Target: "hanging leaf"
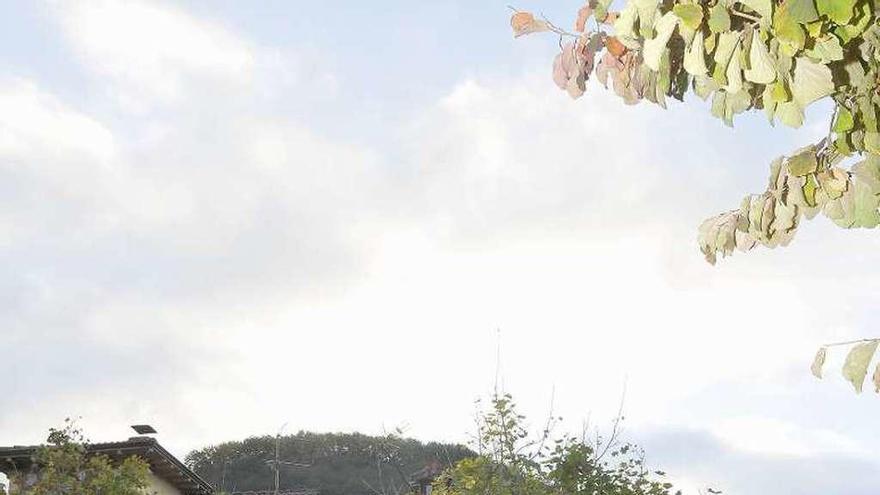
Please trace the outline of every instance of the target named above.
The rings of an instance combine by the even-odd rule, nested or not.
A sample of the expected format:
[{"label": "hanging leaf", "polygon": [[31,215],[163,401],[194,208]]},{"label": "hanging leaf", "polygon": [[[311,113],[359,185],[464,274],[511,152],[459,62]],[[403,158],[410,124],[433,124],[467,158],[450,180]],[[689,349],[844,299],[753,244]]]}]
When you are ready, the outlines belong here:
[{"label": "hanging leaf", "polygon": [[638,19],[638,10],[635,2],[630,1],[621,11],[617,19],[613,24],[614,31],[617,37],[621,38],[634,40],[637,37],[635,31],[635,26]]},{"label": "hanging leaf", "polygon": [[708,69],[706,63],[704,36],[702,32],[697,32],[688,49],[683,60],[683,68],[690,74],[694,76],[702,76],[708,73]]},{"label": "hanging leaf", "polygon": [[656,0],[631,0],[637,11],[639,26],[639,33],[643,38],[648,39],[653,36],[653,29],[655,22],[655,18],[657,14],[659,5]]},{"label": "hanging leaf", "polygon": [[794,128],[798,128],[802,126],[805,118],[803,107],[796,101],[788,101],[780,103],[776,106],[776,116],[781,122],[790,127]]},{"label": "hanging leaf", "polygon": [[645,65],[655,71],[659,71],[661,58],[672,35],[679,21],[678,17],[671,12],[667,12],[656,24],[656,36],[644,42],[643,56]]},{"label": "hanging leaf", "polygon": [[804,52],[811,58],[823,64],[827,64],[834,61],[842,60],[844,57],[843,47],[839,38],[832,34],[829,34],[815,40],[813,48]]},{"label": "hanging leaf", "polygon": [[621,57],[627,50],[626,46],[621,43],[616,37],[610,36],[606,38],[606,50],[610,53],[615,57]]},{"label": "hanging leaf", "polygon": [[725,74],[727,82],[727,84],[724,89],[733,94],[738,93],[742,88],[743,76],[741,59],[742,61],[742,49],[739,43],[735,48]]},{"label": "hanging leaf", "polygon": [[845,25],[849,23],[853,16],[856,4],[856,0],[816,0],[816,6],[819,14],[825,15],[838,24]]},{"label": "hanging leaf", "polygon": [[588,1],[584,6],[579,9],[574,28],[576,32],[582,32],[585,30],[587,21],[593,14],[593,8]]},{"label": "hanging leaf", "polygon": [[[797,22],[802,24],[806,24],[817,20],[819,15],[814,4],[814,0],[785,0],[784,5],[787,9],[790,16]],[[830,0],[836,2],[840,0]]]},{"label": "hanging leaf", "polygon": [[742,3],[757,13],[760,17],[765,26],[769,25],[772,15],[772,0],[741,0]]},{"label": "hanging leaf", "polygon": [[853,347],[849,353],[844,364],[842,372],[844,377],[852,383],[856,392],[861,393],[868,368],[880,341],[875,341],[862,343]]},{"label": "hanging leaf", "polygon": [[792,56],[805,47],[806,37],[805,32],[802,26],[789,12],[788,4],[784,3],[777,8],[773,18],[773,31],[780,44],[781,49],[789,56]]},{"label": "hanging leaf", "polygon": [[811,371],[813,375],[817,378],[821,379],[822,375],[823,367],[826,359],[827,349],[826,347],[821,347],[817,352],[812,363],[811,367]]},{"label": "hanging leaf", "polygon": [[739,34],[731,32],[727,32],[718,36],[718,40],[713,59],[716,62],[713,74],[713,78],[722,86],[727,84],[726,74],[727,68],[730,63],[734,53],[739,44]]},{"label": "hanging leaf", "polygon": [[804,107],[815,101],[831,94],[834,90],[834,84],[831,70],[825,65],[814,62],[805,57],[798,57],[795,62],[794,76],[792,87],[792,92],[796,100]]},{"label": "hanging leaf", "polygon": [[873,375],[873,381],[875,388],[875,393],[880,393],[880,363],[878,363],[878,364]]},{"label": "hanging leaf", "polygon": [[810,146],[800,150],[794,155],[787,160],[786,164],[790,174],[796,176],[802,176],[816,172],[818,167],[818,160],[816,154],[816,150],[814,146]]},{"label": "hanging leaf", "polygon": [[673,11],[679,18],[684,26],[694,31],[700,28],[703,20],[703,11],[701,5],[691,4],[678,4],[673,7]]},{"label": "hanging leaf", "polygon": [[714,34],[728,32],[731,27],[731,20],[730,15],[724,2],[719,2],[709,9],[709,17],[708,24],[710,31]]},{"label": "hanging leaf", "polygon": [[745,72],[746,79],[752,82],[760,84],[768,84],[774,82],[777,76],[776,66],[769,53],[767,47],[761,39],[759,32],[756,29],[753,33],[749,54],[749,67]]}]

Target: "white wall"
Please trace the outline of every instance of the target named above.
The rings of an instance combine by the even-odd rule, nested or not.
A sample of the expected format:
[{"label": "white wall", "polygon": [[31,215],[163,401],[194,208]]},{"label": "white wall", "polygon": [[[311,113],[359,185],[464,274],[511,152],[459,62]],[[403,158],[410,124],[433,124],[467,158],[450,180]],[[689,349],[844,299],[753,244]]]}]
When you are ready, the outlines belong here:
[{"label": "white wall", "polygon": [[149,475],[149,481],[150,485],[147,491],[148,494],[153,495],[181,495],[180,491],[169,483],[151,472]]}]

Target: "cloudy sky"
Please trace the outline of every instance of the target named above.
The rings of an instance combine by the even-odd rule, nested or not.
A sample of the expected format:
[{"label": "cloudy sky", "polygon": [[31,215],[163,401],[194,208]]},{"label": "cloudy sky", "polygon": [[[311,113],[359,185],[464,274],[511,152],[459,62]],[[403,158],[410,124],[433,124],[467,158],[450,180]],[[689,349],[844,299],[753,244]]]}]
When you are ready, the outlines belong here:
[{"label": "cloudy sky", "polygon": [[[496,375],[538,425],[551,404],[573,430],[585,419],[606,425],[626,389],[626,437],[646,445],[650,463],[665,468],[690,493],[707,484],[731,493],[875,494],[868,476],[880,470],[880,398],[854,395],[835,371],[822,383],[808,375],[809,362],[819,344],[876,335],[880,241],[874,232],[841,232],[820,218],[804,226],[792,247],[705,264],[695,244],[696,227],[704,217],[737,205],[743,193],[764,189],[768,161],[824,134],[823,108],[814,109],[803,130],[770,129],[761,115],[741,118],[733,131],[709,116],[707,105],[695,98],[664,111],[647,105],[628,107],[595,84],[577,103],[555,88],[549,76],[555,38],[511,39],[507,1],[270,1],[0,2],[0,381],[0,444],[36,443],[66,416],[77,416],[94,441],[128,437],[130,424],[147,421],[161,431],[159,439],[177,454],[216,442],[289,429],[378,433],[401,425],[415,438],[465,441],[477,399],[492,391]],[[521,4],[567,24],[580,2],[558,0]]]}]

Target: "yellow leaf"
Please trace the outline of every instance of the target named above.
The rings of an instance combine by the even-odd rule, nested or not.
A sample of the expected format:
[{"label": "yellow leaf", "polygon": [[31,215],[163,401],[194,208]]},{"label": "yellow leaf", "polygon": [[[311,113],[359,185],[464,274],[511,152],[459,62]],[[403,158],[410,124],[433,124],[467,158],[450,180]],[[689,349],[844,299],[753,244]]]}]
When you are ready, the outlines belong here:
[{"label": "yellow leaf", "polygon": [[867,373],[868,367],[874,355],[880,341],[876,340],[855,345],[849,353],[844,364],[842,372],[844,377],[852,383],[857,393],[861,393]]}]

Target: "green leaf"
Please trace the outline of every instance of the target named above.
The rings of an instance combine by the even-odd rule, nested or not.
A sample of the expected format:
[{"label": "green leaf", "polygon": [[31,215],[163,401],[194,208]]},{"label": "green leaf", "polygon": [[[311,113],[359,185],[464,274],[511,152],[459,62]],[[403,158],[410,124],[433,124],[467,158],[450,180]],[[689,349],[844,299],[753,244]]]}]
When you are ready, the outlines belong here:
[{"label": "green leaf", "polygon": [[741,3],[753,10],[761,16],[763,25],[769,25],[772,17],[772,0],[741,0]]},{"label": "green leaf", "polygon": [[724,89],[731,93],[738,93],[742,88],[743,75],[742,72],[742,51],[741,44],[737,44],[729,64],[725,73],[727,84]]},{"label": "green leaf", "polygon": [[776,108],[776,116],[781,122],[790,127],[795,128],[800,128],[803,124],[805,115],[803,109],[798,102],[792,100],[779,103]]},{"label": "green leaf", "polygon": [[717,4],[709,9],[709,16],[708,25],[711,33],[716,34],[730,31],[731,25],[731,20],[729,12],[723,2],[718,2]]},{"label": "green leaf", "polygon": [[678,4],[673,7],[673,11],[680,19],[684,26],[694,31],[700,28],[703,20],[703,10],[699,5],[693,4]]},{"label": "green leaf", "polygon": [[853,174],[857,179],[870,187],[875,194],[880,194],[880,158],[876,155],[868,155],[866,159],[854,165],[851,170]]},{"label": "green leaf", "polygon": [[856,3],[856,0],[816,0],[816,6],[819,14],[825,15],[830,19],[838,24],[844,25],[849,23],[853,16]]},{"label": "green leaf", "polygon": [[716,118],[723,119],[725,115],[727,93],[723,91],[716,91],[713,96],[713,100],[711,106],[711,114]]},{"label": "green leaf", "polygon": [[727,67],[730,62],[735,50],[739,44],[739,34],[732,32],[726,32],[718,35],[718,40],[713,59],[716,63],[714,70],[713,77],[720,85],[727,85],[726,75]]},{"label": "green leaf", "polygon": [[[812,22],[818,19],[819,15],[814,4],[814,0],[785,0],[784,6],[788,11],[790,16],[798,23],[805,24]],[[839,0],[831,0],[835,2]]]},{"label": "green leaf", "polygon": [[656,24],[656,36],[644,42],[643,55],[645,65],[654,71],[660,70],[660,64],[662,56],[679,20],[678,17],[671,12],[667,12]]},{"label": "green leaf", "polygon": [[873,375],[873,381],[875,388],[875,393],[880,393],[880,363],[878,363],[878,364]]},{"label": "green leaf", "polygon": [[818,206],[816,195],[818,188],[817,182],[813,176],[806,176],[804,184],[802,190],[804,197],[805,201],[809,207],[814,207]]},{"label": "green leaf", "polygon": [[816,150],[814,146],[810,146],[801,150],[796,154],[792,156],[787,160],[786,164],[790,174],[796,176],[804,176],[816,172],[818,168],[818,162],[816,154]]},{"label": "green leaf", "polygon": [[653,35],[653,31],[655,20],[659,5],[656,0],[631,0],[635,5],[638,13],[639,25],[639,34],[645,38],[651,38]]},{"label": "green leaf", "polygon": [[866,132],[864,138],[864,143],[866,151],[873,154],[880,154],[880,133],[876,132]]},{"label": "green leaf", "polygon": [[854,118],[852,112],[845,107],[839,106],[837,108],[837,114],[832,127],[832,132],[841,133],[851,130],[854,126]]},{"label": "green leaf", "polygon": [[777,102],[773,101],[772,96],[772,85],[768,85],[764,87],[762,95],[762,101],[765,113],[769,123],[774,126]]},{"label": "green leaf", "polygon": [[834,61],[842,60],[844,57],[843,48],[840,41],[836,36],[829,34],[815,41],[814,47],[806,52],[808,56],[824,64]]},{"label": "green leaf", "polygon": [[796,60],[792,85],[792,92],[794,97],[803,108],[813,102],[831,94],[834,90],[834,84],[831,70],[825,65],[816,63],[805,57],[798,57]]},{"label": "green leaf", "polygon": [[862,181],[852,181],[853,190],[854,218],[855,222],[854,226],[865,228],[874,228],[880,225],[880,213],[878,213],[878,206],[880,206],[880,199],[870,185]]},{"label": "green leaf", "polygon": [[791,94],[787,89],[785,84],[781,81],[777,81],[770,85],[771,90],[770,95],[772,99],[775,103],[781,103],[786,102],[791,100]]},{"label": "green leaf", "polygon": [[764,42],[762,41],[758,31],[754,30],[749,55],[749,67],[745,72],[745,78],[749,81],[760,84],[768,84],[773,82],[777,76],[775,65]]},{"label": "green leaf", "polygon": [[635,24],[638,17],[638,11],[634,2],[628,2],[624,8],[621,11],[613,26],[617,38],[632,39],[636,38],[635,28]]},{"label": "green leaf", "polygon": [[775,35],[779,41],[784,52],[789,55],[792,56],[805,47],[806,38],[803,26],[795,20],[786,8],[787,4],[784,4],[777,9],[773,19],[773,30]]},{"label": "green leaf", "polygon": [[715,91],[719,89],[720,87],[716,81],[710,77],[706,76],[695,76],[693,84],[695,94],[702,99],[705,100]]},{"label": "green leaf", "polygon": [[842,371],[845,378],[852,383],[857,393],[861,393],[869,365],[875,353],[878,346],[878,341],[873,341],[856,345],[849,353],[847,357]]},{"label": "green leaf", "polygon": [[876,109],[869,97],[862,97],[857,100],[859,121],[867,132],[878,132],[878,123]]},{"label": "green leaf", "polygon": [[871,2],[863,0],[856,6],[855,22],[839,26],[834,30],[835,34],[839,36],[844,44],[848,43],[857,36],[863,33],[870,24],[873,18],[871,10]]}]

